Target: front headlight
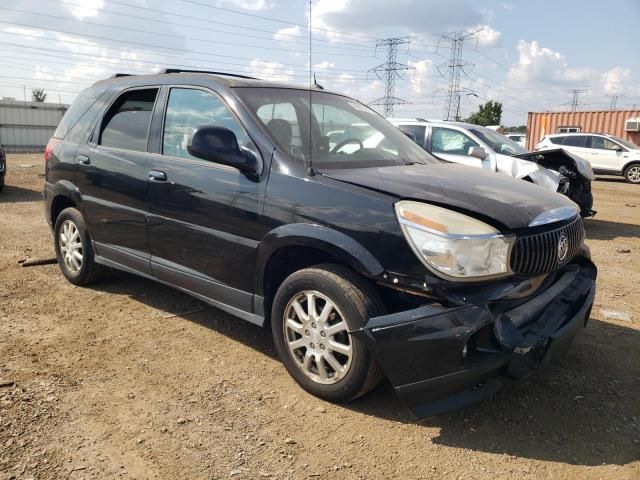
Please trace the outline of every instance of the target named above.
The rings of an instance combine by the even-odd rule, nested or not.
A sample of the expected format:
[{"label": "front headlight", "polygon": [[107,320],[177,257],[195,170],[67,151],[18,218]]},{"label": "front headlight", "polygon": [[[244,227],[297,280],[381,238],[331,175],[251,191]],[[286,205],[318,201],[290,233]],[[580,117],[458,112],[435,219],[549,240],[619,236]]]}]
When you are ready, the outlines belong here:
[{"label": "front headlight", "polygon": [[451,210],[415,201],[401,201],[395,204],[396,214],[406,238],[419,259],[432,271],[440,277],[464,280],[502,276],[509,273],[509,256],[511,245],[511,239],[502,235],[494,228],[478,220]]}]

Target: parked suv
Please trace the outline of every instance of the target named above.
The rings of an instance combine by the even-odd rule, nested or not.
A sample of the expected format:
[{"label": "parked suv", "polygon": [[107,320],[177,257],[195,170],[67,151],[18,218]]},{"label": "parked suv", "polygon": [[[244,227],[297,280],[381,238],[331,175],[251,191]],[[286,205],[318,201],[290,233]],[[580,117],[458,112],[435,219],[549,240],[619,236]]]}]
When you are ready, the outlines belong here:
[{"label": "parked suv", "polygon": [[1,144],[0,147],[0,193],[3,189],[5,184],[6,168],[6,154]]},{"label": "parked suv", "polygon": [[[156,75],[120,77],[102,81],[80,94],[59,125],[46,151],[45,215],[52,226],[58,262],[63,275],[73,284],[86,285],[100,280],[110,267],[168,284],[249,322],[270,328],[278,354],[291,375],[308,392],[330,401],[348,401],[365,394],[385,375],[416,416],[421,417],[456,408],[486,396],[508,381],[524,377],[542,363],[565,350],[587,321],[594,298],[596,271],[584,241],[584,227],[575,205],[565,197],[501,175],[436,160],[368,107],[346,96],[241,77],[170,70]],[[384,138],[376,147],[364,146],[372,132]],[[349,138],[329,139],[334,131],[350,131]]]},{"label": "parked suv", "polygon": [[629,183],[640,184],[640,146],[613,135],[603,134],[567,133],[547,135],[536,145],[535,149],[541,151],[560,147],[583,158],[590,163],[595,173],[611,175],[622,175]]},{"label": "parked suv", "polygon": [[498,172],[534,183],[551,191],[561,193],[567,196],[579,206],[583,217],[592,216],[596,213],[593,209],[593,196],[591,190],[591,183],[595,176],[588,162],[559,148],[542,152],[530,152],[496,130],[501,127],[484,127],[470,123],[417,119],[388,119],[423,148],[438,158],[447,161]]}]

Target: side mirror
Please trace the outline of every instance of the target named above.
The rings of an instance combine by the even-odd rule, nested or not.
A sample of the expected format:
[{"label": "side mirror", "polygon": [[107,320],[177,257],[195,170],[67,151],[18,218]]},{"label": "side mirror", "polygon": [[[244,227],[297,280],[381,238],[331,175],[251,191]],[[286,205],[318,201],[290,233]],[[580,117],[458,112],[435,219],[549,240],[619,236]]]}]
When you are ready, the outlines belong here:
[{"label": "side mirror", "polygon": [[621,152],[625,150],[621,147],[622,146],[617,145],[616,145],[611,149],[616,152]]},{"label": "side mirror", "polygon": [[477,146],[471,146],[468,151],[468,155],[474,157],[484,160],[488,155],[484,148]]},{"label": "side mirror", "polygon": [[258,172],[259,168],[259,162],[252,153],[239,147],[235,134],[229,128],[214,126],[201,126],[196,129],[189,138],[187,146],[187,151],[194,157],[235,167],[245,172],[254,174]]}]

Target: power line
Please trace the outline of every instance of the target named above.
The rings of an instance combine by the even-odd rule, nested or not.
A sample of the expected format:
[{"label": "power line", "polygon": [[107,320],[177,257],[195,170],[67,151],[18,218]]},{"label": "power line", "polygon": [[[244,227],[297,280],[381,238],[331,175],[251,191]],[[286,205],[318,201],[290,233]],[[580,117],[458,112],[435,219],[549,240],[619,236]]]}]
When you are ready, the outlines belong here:
[{"label": "power line", "polygon": [[449,98],[445,112],[446,120],[450,120],[452,116],[456,120],[460,120],[460,102],[461,96],[460,79],[461,73],[467,74],[464,68],[473,67],[472,63],[463,60],[462,55],[464,42],[469,39],[474,37],[481,30],[477,30],[472,32],[467,32],[459,31],[439,34],[440,39],[439,42],[443,41],[449,44],[449,61],[438,66],[438,70],[442,76],[448,78],[448,86]]},{"label": "power line", "polygon": [[[289,25],[302,27],[306,29],[308,25],[301,24],[281,19],[259,15],[218,6],[211,5],[193,0],[181,0],[183,2],[218,10],[265,20]],[[318,31],[325,31],[331,33],[337,33],[342,35],[366,38],[373,40],[378,40],[374,37],[357,33],[353,33],[317,27],[312,28]],[[123,3],[113,0],[111,0],[112,3]]]},{"label": "power line", "polygon": [[385,117],[393,117],[394,105],[410,103],[394,96],[395,84],[396,77],[401,78],[404,73],[413,68],[405,64],[397,63],[397,49],[399,45],[407,44],[411,43],[408,37],[393,37],[378,41],[376,47],[383,46],[387,48],[387,61],[370,70],[375,73],[378,78],[385,81],[385,92],[384,96],[371,102],[370,105],[383,105]]}]

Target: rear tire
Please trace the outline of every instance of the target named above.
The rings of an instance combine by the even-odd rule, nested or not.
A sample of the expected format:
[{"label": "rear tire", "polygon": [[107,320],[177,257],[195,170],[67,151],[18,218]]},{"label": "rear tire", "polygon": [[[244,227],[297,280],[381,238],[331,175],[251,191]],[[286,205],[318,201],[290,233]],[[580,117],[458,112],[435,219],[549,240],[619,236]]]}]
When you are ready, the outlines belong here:
[{"label": "rear tire", "polygon": [[341,266],[327,264],[298,271],[286,278],[279,288],[275,296],[272,310],[271,325],[275,346],[279,356],[289,373],[303,389],[316,396],[333,402],[347,402],[365,394],[377,385],[382,377],[382,371],[365,346],[348,332],[361,328],[369,318],[383,314],[384,310],[376,291],[354,272]]},{"label": "rear tire", "polygon": [[74,285],[82,286],[97,283],[106,275],[107,268],[95,262],[93,247],[81,213],[75,208],[66,208],[57,217],[54,229],[54,235],[56,255],[59,266],[66,279]]},{"label": "rear tire", "polygon": [[624,174],[625,180],[630,183],[635,184],[640,184],[640,163],[635,163],[630,165],[625,169]]}]

